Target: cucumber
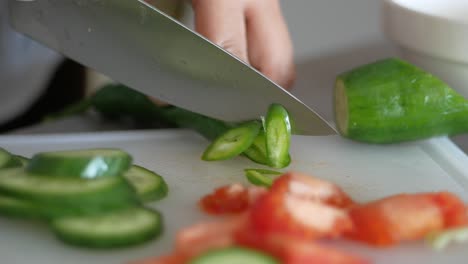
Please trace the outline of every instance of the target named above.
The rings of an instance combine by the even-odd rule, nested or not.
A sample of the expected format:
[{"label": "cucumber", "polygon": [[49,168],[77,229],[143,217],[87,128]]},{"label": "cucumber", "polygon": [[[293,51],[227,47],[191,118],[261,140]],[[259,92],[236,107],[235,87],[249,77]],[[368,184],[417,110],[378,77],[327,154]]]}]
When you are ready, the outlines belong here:
[{"label": "cucumber", "polygon": [[423,139],[435,136],[452,135],[468,132],[468,101],[435,76],[405,61],[394,58],[388,58],[355,68],[338,76],[335,83],[334,94],[334,107],[336,124],[341,135],[350,139],[363,142],[384,144]]},{"label": "cucumber", "polygon": [[0,148],[0,169],[3,168],[9,168],[18,167],[22,166],[22,165],[21,161],[14,156],[3,148]]},{"label": "cucumber", "polygon": [[259,132],[261,128],[261,124],[257,121],[250,121],[235,127],[228,130],[222,134],[217,138],[207,147],[202,156],[202,159],[206,161],[224,160],[232,158],[239,155],[249,148],[252,144]]},{"label": "cucumber", "polygon": [[97,215],[59,218],[53,220],[49,225],[58,238],[67,243],[74,245],[92,248],[114,248],[135,245],[148,241],[157,237],[162,233],[163,225],[163,220],[161,214],[156,211],[138,207],[134,207]]},{"label": "cucumber", "polygon": [[271,104],[268,109],[267,114],[264,120],[264,125],[266,141],[266,147],[269,166],[276,168],[283,168],[289,165],[291,160],[290,157],[289,152],[291,137],[291,126],[288,112],[284,107],[278,104]]},{"label": "cucumber", "polygon": [[61,176],[80,177],[89,179],[106,176],[117,176],[128,170],[131,165],[132,159],[128,153],[118,149],[85,149],[81,150],[72,150],[36,153],[29,162],[26,168],[27,172],[39,175],[49,176]]},{"label": "cucumber", "polygon": [[159,200],[167,196],[168,192],[168,186],[163,177],[159,175],[154,172],[142,167],[137,165],[133,165],[127,172],[123,174],[123,177],[127,179],[132,187],[134,188],[141,202],[147,202]]},{"label": "cucumber", "polygon": [[132,206],[139,204],[133,189],[123,177],[103,177],[90,180],[89,179],[69,177],[39,176],[28,173],[22,168],[13,168],[11,169],[5,169],[0,171],[0,193],[13,197],[26,200],[33,201],[48,209],[47,210],[48,217],[53,217],[67,215],[92,214],[98,213],[107,210],[112,210]]},{"label": "cucumber", "polygon": [[44,209],[40,205],[28,200],[20,199],[0,194],[0,215],[5,216],[13,217],[28,218],[43,218],[45,214]]},{"label": "cucumber", "polygon": [[261,252],[250,249],[239,247],[228,247],[226,248],[211,250],[196,257],[188,262],[188,264],[244,264],[281,264],[278,260],[271,256],[265,254]]}]

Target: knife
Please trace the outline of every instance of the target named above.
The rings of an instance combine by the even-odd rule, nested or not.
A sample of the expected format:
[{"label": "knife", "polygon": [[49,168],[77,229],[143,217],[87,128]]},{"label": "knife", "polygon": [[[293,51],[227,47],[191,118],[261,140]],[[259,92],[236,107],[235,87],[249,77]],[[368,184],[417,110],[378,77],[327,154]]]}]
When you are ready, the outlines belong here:
[{"label": "knife", "polygon": [[293,133],[308,135],[325,135],[336,134],[335,130],[319,115],[291,94],[242,61],[143,0],[9,0],[10,18],[12,25],[16,30],[82,64],[98,71],[121,83],[148,95],[188,110],[226,121],[240,121],[260,118],[266,111],[271,103],[278,103],[284,106],[290,114],[294,125]]}]

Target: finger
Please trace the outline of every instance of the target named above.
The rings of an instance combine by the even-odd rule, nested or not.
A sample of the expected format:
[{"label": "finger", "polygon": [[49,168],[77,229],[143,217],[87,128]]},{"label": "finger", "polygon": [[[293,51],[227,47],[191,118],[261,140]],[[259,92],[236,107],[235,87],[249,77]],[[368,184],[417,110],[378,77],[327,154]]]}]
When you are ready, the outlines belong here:
[{"label": "finger", "polygon": [[243,61],[248,62],[246,33],[245,16],[245,8],[244,1],[232,0],[193,0],[192,3],[195,15],[195,27],[196,31],[216,44],[222,47],[229,52],[236,56]]},{"label": "finger", "polygon": [[250,63],[268,77],[280,85],[285,88],[289,88],[293,85],[295,78],[295,68],[293,60],[293,47],[285,21],[281,12],[281,8],[278,0],[257,0],[251,2],[251,5],[247,6],[246,13],[248,53]]}]

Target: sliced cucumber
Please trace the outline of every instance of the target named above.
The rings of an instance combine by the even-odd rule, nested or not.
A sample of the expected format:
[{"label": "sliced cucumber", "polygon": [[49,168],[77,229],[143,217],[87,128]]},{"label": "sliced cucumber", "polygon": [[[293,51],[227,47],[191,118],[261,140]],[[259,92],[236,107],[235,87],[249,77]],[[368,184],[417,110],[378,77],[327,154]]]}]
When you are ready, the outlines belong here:
[{"label": "sliced cucumber", "polygon": [[229,247],[220,249],[212,250],[199,256],[188,262],[190,264],[245,264],[281,264],[278,260],[272,257],[261,252],[250,249],[238,247]]},{"label": "sliced cucumber", "polygon": [[20,160],[14,157],[14,156],[4,149],[0,148],[0,168],[10,168],[23,166]]},{"label": "sliced cucumber", "polygon": [[13,217],[30,218],[41,218],[45,216],[44,208],[41,208],[41,206],[31,201],[22,199],[15,198],[0,194],[0,215]]},{"label": "sliced cucumber", "polygon": [[62,241],[75,245],[93,248],[111,248],[127,246],[139,244],[155,238],[162,233],[163,225],[163,219],[159,212],[143,208],[135,207],[92,216],[68,217],[55,219],[51,223],[51,228]]},{"label": "sliced cucumber", "polygon": [[269,161],[269,165],[274,168],[282,168],[287,167],[290,163],[290,157],[289,152],[291,137],[291,126],[288,113],[286,109],[282,106],[278,104],[272,104],[269,108],[266,117],[264,121],[264,126],[266,138],[266,144],[267,156]]},{"label": "sliced cucumber", "polygon": [[258,121],[250,121],[238,126],[228,130],[213,141],[207,148],[203,154],[202,159],[206,161],[223,160],[229,159],[239,155],[251,146],[254,140],[260,131],[261,125]]},{"label": "sliced cucumber", "polygon": [[142,167],[137,165],[133,165],[127,172],[123,174],[123,177],[127,179],[134,188],[141,202],[147,202],[159,200],[167,196],[168,192],[168,186],[163,177],[159,175],[154,172]]},{"label": "sliced cucumber", "polygon": [[33,156],[26,168],[29,173],[33,173],[38,175],[53,176],[66,176],[88,178],[88,179],[106,176],[117,176],[128,170],[131,165],[132,159],[128,153],[118,149],[86,149],[80,150],[60,151],[39,153]]},{"label": "sliced cucumber", "polygon": [[335,122],[341,135],[352,140],[371,143],[391,143],[428,138],[433,136],[452,135],[468,132],[468,101],[438,78],[407,62],[393,58],[381,60],[355,68],[338,76],[335,83],[334,96]]},{"label": "sliced cucumber", "polygon": [[88,179],[68,177],[57,177],[39,176],[28,173],[21,168],[13,168],[11,169],[5,169],[0,171],[0,192],[21,199],[30,200],[42,204],[44,207],[52,209],[48,211],[50,217],[66,215],[89,214],[126,207],[138,204],[135,192],[125,179],[119,176],[115,177],[103,177],[92,180]]}]

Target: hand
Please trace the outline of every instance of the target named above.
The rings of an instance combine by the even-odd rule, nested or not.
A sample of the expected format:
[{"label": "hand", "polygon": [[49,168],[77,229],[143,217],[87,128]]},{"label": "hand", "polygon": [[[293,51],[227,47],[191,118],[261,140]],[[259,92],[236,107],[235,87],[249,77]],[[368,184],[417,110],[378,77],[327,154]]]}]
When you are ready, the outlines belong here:
[{"label": "hand", "polygon": [[195,14],[195,30],[207,38],[242,60],[250,64],[269,78],[285,88],[290,88],[295,80],[295,68],[293,60],[293,48],[287,27],[281,12],[279,0],[192,0],[192,4]]}]

